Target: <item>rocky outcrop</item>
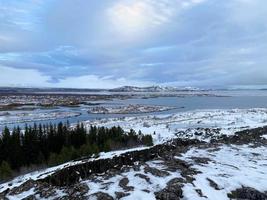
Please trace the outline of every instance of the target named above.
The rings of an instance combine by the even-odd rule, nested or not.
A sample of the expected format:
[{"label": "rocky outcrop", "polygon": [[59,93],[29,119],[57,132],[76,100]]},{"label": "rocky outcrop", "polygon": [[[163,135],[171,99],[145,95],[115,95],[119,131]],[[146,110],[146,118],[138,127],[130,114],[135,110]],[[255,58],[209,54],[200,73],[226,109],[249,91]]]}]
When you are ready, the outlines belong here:
[{"label": "rocky outcrop", "polygon": [[217,142],[231,144],[236,144],[240,145],[244,144],[253,143],[254,145],[261,144],[267,145],[267,140],[260,137],[263,135],[267,133],[267,126],[266,126],[258,128],[245,130],[237,132],[232,136],[228,136],[224,135],[219,138],[216,140],[212,140],[213,143],[219,143]]},{"label": "rocky outcrop", "polygon": [[263,193],[256,190],[252,188],[247,187],[243,187],[234,191],[229,194],[228,193],[228,197],[231,199],[244,200],[267,200],[267,192]]},{"label": "rocky outcrop", "polygon": [[[145,162],[161,156],[166,156],[166,152],[172,152],[172,150],[177,149],[182,151],[189,147],[187,146],[194,145],[202,143],[197,140],[186,140],[176,139],[172,141],[165,144],[155,146],[148,149],[141,150],[128,152],[112,158],[106,159],[97,159],[92,161],[86,162],[65,168],[60,170],[40,181],[48,183],[52,185],[59,186],[67,186],[72,185],[78,182],[83,179],[90,177],[89,175],[102,173],[112,169],[119,170],[126,166],[134,166],[137,161]],[[155,170],[152,171],[155,172]]]},{"label": "rocky outcrop", "polygon": [[77,183],[79,184],[76,184],[72,187],[68,187],[63,191],[68,194],[68,197],[70,197],[74,199],[81,199],[88,193],[89,189],[90,188],[86,185],[88,184],[81,183]]},{"label": "rocky outcrop", "polygon": [[[41,181],[57,186],[65,186],[72,185],[78,182],[82,179],[87,179],[90,175],[102,173],[112,169],[119,170],[125,166],[134,166],[137,161],[145,162],[153,159],[159,157],[164,157],[169,170],[175,170],[185,168],[183,172],[185,176],[191,170],[188,170],[189,167],[187,163],[181,160],[173,160],[171,153],[179,151],[184,151],[193,145],[199,145],[204,143],[197,140],[189,140],[175,139],[170,142],[152,147],[151,148],[138,151],[134,151],[126,153],[107,159],[97,159],[93,161],[86,162],[73,166],[67,167],[58,171],[42,180]],[[217,140],[212,141],[212,144],[207,145],[211,145],[215,143],[244,144],[254,142],[254,144],[267,142],[266,140],[260,138],[263,134],[267,133],[267,127],[263,127],[254,129],[241,131],[232,136],[222,136]],[[210,160],[203,158],[195,158],[194,160],[199,163],[207,164]],[[151,169],[147,168],[146,170],[152,173],[157,173],[156,170]],[[170,159],[166,158],[169,154]],[[192,178],[189,175],[188,178]]]},{"label": "rocky outcrop", "polygon": [[30,179],[29,180],[25,182],[18,187],[13,188],[9,193],[11,195],[16,195],[29,190],[34,187],[38,185],[37,184],[34,180]]},{"label": "rocky outcrop", "polygon": [[181,184],[181,180],[177,178],[175,178],[168,182],[167,187],[160,191],[155,193],[155,196],[157,200],[178,200],[182,198],[183,198],[182,187],[184,186]]},{"label": "rocky outcrop", "polygon": [[170,174],[166,171],[160,170],[152,167],[146,166],[144,170],[145,173],[150,173],[155,176],[160,177],[165,177],[169,175]]},{"label": "rocky outcrop", "polygon": [[148,184],[151,184],[150,178],[147,176],[143,174],[139,173],[135,174],[135,176],[145,180]]},{"label": "rocky outcrop", "polygon": [[98,193],[93,194],[88,197],[89,199],[104,200],[113,200],[115,199],[111,196],[107,194],[102,192],[98,192]]},{"label": "rocky outcrop", "polygon": [[216,190],[221,190],[221,189],[216,182],[209,178],[207,178],[207,182],[208,181],[210,186],[214,188]]},{"label": "rocky outcrop", "polygon": [[129,179],[125,177],[126,178],[121,179],[119,182],[119,186],[125,191],[133,191],[134,189],[134,187],[130,186],[128,186],[129,180]]},{"label": "rocky outcrop", "polygon": [[[45,199],[59,199],[58,192],[60,192],[60,200],[71,200],[94,199],[107,200],[120,199],[130,194],[134,189],[134,185],[130,185],[126,174],[131,170],[135,172],[134,176],[143,179],[143,183],[151,184],[153,177],[163,177],[163,179],[172,173],[179,171],[180,178],[176,178],[169,181],[165,188],[157,192],[154,191],[142,190],[148,193],[154,192],[156,199],[161,200],[178,200],[184,197],[182,190],[184,184],[194,184],[194,176],[200,172],[195,169],[191,163],[184,160],[179,159],[181,154],[185,152],[192,147],[207,149],[211,147],[212,151],[216,151],[220,149],[221,143],[245,144],[249,143],[254,145],[261,144],[265,145],[267,140],[260,137],[267,133],[267,127],[249,130],[237,132],[234,136],[226,137],[223,136],[216,141],[209,143],[201,142],[197,140],[187,140],[175,139],[164,144],[154,146],[148,149],[137,151],[128,152],[108,159],[82,160],[80,164],[66,167],[45,178],[35,181],[31,179],[12,189],[9,189],[0,194],[0,199],[6,199],[6,195],[17,195],[29,190],[33,191],[34,195],[29,195],[26,199],[44,198]],[[119,186],[117,191],[114,191],[113,197],[108,194],[102,192],[98,192],[93,194],[94,190],[90,191],[87,183],[81,180],[86,180],[91,182],[105,180],[118,175],[122,175],[118,184]],[[228,198],[243,200],[267,200],[266,193],[258,191],[252,188],[243,187],[228,194]],[[201,157],[190,157],[191,160],[199,165],[209,165],[211,161],[209,158]],[[207,178],[210,186],[216,190],[223,190],[214,180]],[[159,168],[149,164],[155,161],[165,164],[163,168]],[[205,198],[204,194],[200,188],[196,188],[195,190],[199,196]],[[105,191],[109,184],[114,183],[113,179],[111,182],[103,183],[103,187],[101,191]],[[103,179],[97,179],[100,175]]]}]

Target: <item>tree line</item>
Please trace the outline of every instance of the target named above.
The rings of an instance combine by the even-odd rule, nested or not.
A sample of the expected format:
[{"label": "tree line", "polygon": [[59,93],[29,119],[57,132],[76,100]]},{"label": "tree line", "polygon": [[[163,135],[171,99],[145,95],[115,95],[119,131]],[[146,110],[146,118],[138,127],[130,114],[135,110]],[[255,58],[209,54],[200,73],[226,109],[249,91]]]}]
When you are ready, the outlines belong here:
[{"label": "tree line", "polygon": [[35,124],[32,126],[25,125],[23,132],[20,127],[15,127],[11,132],[6,126],[4,129],[0,138],[0,180],[11,176],[12,172],[19,172],[23,167],[38,166],[42,165],[51,166],[63,163],[71,160],[80,158],[85,156],[89,156],[103,152],[143,145],[149,146],[154,144],[151,135],[143,135],[140,130],[137,134],[133,129],[126,133],[120,126],[110,128],[91,126],[90,128],[86,129],[83,123],[79,123],[74,127],[70,127],[69,123],[63,123],[61,122],[55,125],[52,124],[40,125]]}]

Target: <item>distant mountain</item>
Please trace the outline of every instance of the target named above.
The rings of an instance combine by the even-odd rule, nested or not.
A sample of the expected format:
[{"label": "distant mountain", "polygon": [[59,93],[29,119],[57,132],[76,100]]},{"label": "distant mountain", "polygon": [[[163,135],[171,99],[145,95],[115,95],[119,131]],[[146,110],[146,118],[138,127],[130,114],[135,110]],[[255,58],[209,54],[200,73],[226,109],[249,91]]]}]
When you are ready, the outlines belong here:
[{"label": "distant mountain", "polygon": [[205,90],[193,87],[179,87],[159,86],[140,87],[132,86],[125,86],[121,87],[112,89],[86,89],[80,88],[82,89],[76,88],[33,88],[27,87],[29,88],[15,87],[0,87],[0,94],[5,94],[12,93],[10,94],[17,93],[65,93],[94,92],[145,92],[171,92],[192,91],[203,91]]},{"label": "distant mountain", "polygon": [[170,92],[187,91],[199,91],[202,89],[191,87],[184,87],[182,88],[178,87],[160,86],[156,86],[142,87],[128,86],[125,86],[117,88],[113,89],[111,89],[108,91],[115,92]]},{"label": "distant mountain", "polygon": [[88,92],[98,92],[109,91],[106,89],[86,89],[80,88],[82,89],[76,88],[33,88],[27,87],[29,88],[15,87],[0,87],[0,94],[10,94],[23,93],[27,93],[31,94],[32,93],[71,93]]}]

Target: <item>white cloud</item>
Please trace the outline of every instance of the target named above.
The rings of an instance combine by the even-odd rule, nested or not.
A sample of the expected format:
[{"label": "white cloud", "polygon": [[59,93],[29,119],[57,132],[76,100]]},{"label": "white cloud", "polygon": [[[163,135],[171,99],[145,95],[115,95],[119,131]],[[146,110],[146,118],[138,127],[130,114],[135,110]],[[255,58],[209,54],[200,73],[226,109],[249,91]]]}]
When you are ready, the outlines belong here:
[{"label": "white cloud", "polygon": [[117,33],[122,35],[125,37],[137,37],[143,35],[147,32],[151,33],[161,26],[168,23],[178,14],[181,9],[189,7],[203,2],[206,0],[130,0],[124,1],[120,0],[111,7],[107,9],[107,16],[110,20],[111,26]]},{"label": "white cloud", "polygon": [[121,78],[115,79],[111,77],[101,77],[94,75],[84,75],[86,76],[74,77],[68,77],[59,81],[60,82],[55,85],[58,87],[77,88],[114,88],[123,86],[127,85],[138,86],[148,86],[153,84],[152,82],[146,81],[130,80],[125,78]]},{"label": "white cloud", "polygon": [[0,86],[37,86],[47,87],[52,85],[48,82],[51,80],[49,76],[46,76],[42,74],[38,71],[33,69],[18,69],[9,67],[1,66],[0,67]]},{"label": "white cloud", "polygon": [[122,86],[126,85],[141,86],[148,86],[153,84],[152,82],[146,81],[131,80],[124,78],[115,78],[111,76],[107,76],[101,77],[94,75],[88,75],[73,77],[68,77],[61,79],[57,82],[51,82],[52,78],[48,76],[42,74],[38,71],[33,69],[18,69],[4,66],[0,66],[0,86],[31,87],[51,87],[74,88],[113,88]]},{"label": "white cloud", "polygon": [[[133,84],[142,85],[152,82],[160,83],[169,82],[180,85],[245,84],[267,84],[266,78],[267,50],[267,5],[264,0],[233,0],[229,1],[213,0],[127,0],[105,1],[64,0],[60,1],[50,0],[3,1],[0,7],[0,65],[7,67],[12,67],[14,76],[20,73],[24,76],[30,75],[28,80],[17,78],[21,82],[14,80],[6,80],[13,75],[10,71],[1,69],[2,84],[27,84],[48,86],[89,87],[110,87]],[[30,68],[27,72],[20,70]],[[51,82],[59,79],[57,83]]]}]

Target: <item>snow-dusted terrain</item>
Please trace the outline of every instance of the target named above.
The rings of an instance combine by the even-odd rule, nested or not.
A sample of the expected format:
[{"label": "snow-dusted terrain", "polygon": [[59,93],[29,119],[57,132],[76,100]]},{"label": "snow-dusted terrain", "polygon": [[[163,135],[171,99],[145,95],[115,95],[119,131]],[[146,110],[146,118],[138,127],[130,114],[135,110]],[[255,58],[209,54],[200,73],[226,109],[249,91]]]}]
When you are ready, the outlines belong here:
[{"label": "snow-dusted terrain", "polygon": [[[238,188],[245,187],[250,187],[262,192],[267,192],[267,146],[255,147],[257,148],[247,145],[238,146],[236,145],[224,145],[219,147],[203,149],[192,148],[181,157],[190,163],[192,163],[194,168],[201,172],[193,177],[195,178],[192,184],[186,184],[183,188],[185,199],[192,200],[204,199],[215,200],[222,200],[227,199],[227,194]],[[194,157],[210,159],[208,163],[197,163],[191,158],[196,158]],[[200,198],[196,190],[201,189],[204,198]],[[213,181],[214,185],[211,186]]]},{"label": "snow-dusted terrain", "polygon": [[[237,144],[210,143],[212,139],[217,139],[220,135],[231,136],[238,131],[267,126],[267,109],[259,108],[253,109],[198,110],[166,115],[156,115],[120,118],[104,119],[84,122],[88,127],[92,125],[103,126],[109,127],[118,125],[127,130],[133,129],[137,131],[141,130],[145,134],[152,134],[155,144],[161,144],[174,138],[181,138],[185,140],[197,139],[204,142],[190,145],[186,148],[182,148],[178,146],[171,152],[167,151],[162,155],[145,162],[137,162],[132,166],[124,166],[118,171],[108,171],[104,173],[94,175],[80,181],[77,186],[79,190],[84,192],[81,194],[89,199],[112,199],[145,200],[164,199],[164,195],[173,195],[177,197],[173,199],[194,200],[199,200],[203,199],[212,200],[225,200],[229,199],[229,194],[235,190],[244,187],[252,188],[263,194],[267,192],[267,133],[263,133],[257,138],[257,142],[239,145]],[[63,169],[72,166],[101,159],[113,158],[127,152],[147,150],[148,146],[138,148],[106,153],[102,153],[96,158],[91,158],[79,161],[69,162],[62,165],[18,177],[11,181],[0,185],[0,193],[8,189],[16,191],[16,187],[31,180],[37,180],[42,179],[54,174]],[[17,194],[9,193],[5,196],[9,199],[22,199],[31,195],[35,196],[38,199],[47,199],[39,195],[40,191],[41,183],[33,183],[26,191]],[[61,197],[70,195],[71,188],[65,187],[46,186],[55,191],[49,199],[55,199]]]},{"label": "snow-dusted terrain", "polygon": [[65,118],[78,116],[81,114],[78,112],[68,112],[60,111],[56,111],[54,112],[12,112],[6,113],[2,115],[0,115],[0,125],[11,124],[20,123],[37,121],[48,120],[62,119]]},{"label": "snow-dusted terrain", "polygon": [[97,158],[83,159],[85,160],[77,161],[73,161],[65,163],[64,164],[53,167],[38,171],[36,171],[20,176],[8,182],[1,184],[0,185],[0,193],[9,188],[10,189],[16,187],[25,182],[31,179],[32,180],[36,180],[47,177],[48,176],[54,173],[58,170],[60,170],[67,167],[83,163],[95,160],[102,159],[113,158],[111,157],[122,155],[120,154],[132,151],[147,149],[149,147],[137,147],[139,148],[135,148],[124,150],[108,152],[104,153],[105,152],[100,153]]},{"label": "snow-dusted terrain", "polygon": [[141,87],[128,86],[125,86],[121,87],[109,90],[112,92],[172,92],[189,91],[203,91],[202,89],[194,87],[177,87],[159,86]]},{"label": "snow-dusted terrain", "polygon": [[[238,146],[236,145],[227,146],[226,144],[221,146],[202,149],[193,148],[181,156],[177,156],[176,158],[187,162],[193,164],[192,168],[196,169],[198,173],[192,177],[196,179],[191,183],[187,183],[182,187],[184,200],[199,200],[203,199],[210,200],[223,200],[228,199],[226,195],[237,188],[246,187],[251,187],[261,192],[267,191],[267,147],[260,147],[254,148],[247,145]],[[161,159],[147,162],[141,166],[139,170],[130,169],[129,171],[110,177],[103,175],[98,176],[93,182],[92,180],[81,182],[86,184],[90,189],[88,193],[89,196],[98,192],[103,192],[108,194],[114,198],[116,198],[116,193],[121,192],[125,192],[126,188],[122,188],[120,183],[126,178],[129,180],[127,187],[132,188],[132,190],[128,191],[128,195],[122,199],[127,200],[152,200],[156,199],[153,192],[157,192],[165,188],[168,182],[178,178],[182,180],[185,179],[182,176],[180,171],[170,171]],[[158,176],[144,169],[148,166],[151,168],[161,170],[162,174]],[[209,162],[204,163],[193,161],[196,157],[199,159],[205,159]],[[201,191],[202,198],[200,197],[197,191]]]},{"label": "snow-dusted terrain", "polygon": [[138,104],[132,105],[134,104],[128,104],[130,105],[111,107],[105,106],[98,106],[89,108],[88,112],[90,113],[99,114],[134,114],[143,113],[160,112],[170,110],[175,108],[173,107],[162,106],[152,105],[142,105]]},{"label": "snow-dusted terrain", "polygon": [[198,110],[166,115],[156,115],[132,117],[119,118],[105,119],[93,121],[86,121],[87,126],[94,125],[98,125],[110,127],[115,126],[120,126],[126,130],[134,129],[136,131],[141,130],[145,134],[152,134],[155,143],[161,143],[169,140],[175,137],[190,139],[197,139],[207,141],[218,136],[224,135],[230,135],[238,131],[251,128],[259,127],[267,125],[267,109],[261,108],[257,108],[253,109],[228,109],[220,110],[216,109],[212,110]]}]

